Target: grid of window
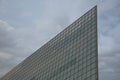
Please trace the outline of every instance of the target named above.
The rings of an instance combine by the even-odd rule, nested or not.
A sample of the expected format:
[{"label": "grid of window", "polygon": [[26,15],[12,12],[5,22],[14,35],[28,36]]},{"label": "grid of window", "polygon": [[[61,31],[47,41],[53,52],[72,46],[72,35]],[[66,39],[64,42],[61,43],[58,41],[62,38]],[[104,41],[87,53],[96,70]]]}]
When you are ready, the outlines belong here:
[{"label": "grid of window", "polygon": [[26,59],[12,70],[1,79],[4,80],[98,80],[98,74],[97,49],[97,10],[96,6],[90,10],[78,19],[64,30],[47,43],[39,49],[33,54]]}]

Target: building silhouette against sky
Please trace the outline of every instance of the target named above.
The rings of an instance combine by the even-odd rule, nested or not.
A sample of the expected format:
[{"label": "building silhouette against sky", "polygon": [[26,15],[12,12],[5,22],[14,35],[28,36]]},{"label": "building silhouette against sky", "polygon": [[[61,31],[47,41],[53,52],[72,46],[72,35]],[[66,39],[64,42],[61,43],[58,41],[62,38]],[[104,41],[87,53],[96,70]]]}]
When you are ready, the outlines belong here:
[{"label": "building silhouette against sky", "polygon": [[97,6],[95,6],[74,22],[56,36],[44,45],[18,65],[5,75],[0,79],[2,80],[98,80],[98,52],[97,33]]}]

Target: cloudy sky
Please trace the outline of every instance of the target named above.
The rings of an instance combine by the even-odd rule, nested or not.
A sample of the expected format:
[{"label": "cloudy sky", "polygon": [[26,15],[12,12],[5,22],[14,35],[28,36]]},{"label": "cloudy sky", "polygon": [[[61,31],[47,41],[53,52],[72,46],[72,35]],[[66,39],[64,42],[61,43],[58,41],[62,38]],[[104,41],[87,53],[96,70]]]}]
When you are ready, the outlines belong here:
[{"label": "cloudy sky", "polygon": [[100,80],[119,80],[120,78],[120,26],[120,0],[0,0],[0,77],[2,76],[9,71],[23,60],[48,41],[65,28],[75,20],[85,13],[85,12],[91,8],[96,5],[98,6],[98,21],[99,41],[99,74]]}]

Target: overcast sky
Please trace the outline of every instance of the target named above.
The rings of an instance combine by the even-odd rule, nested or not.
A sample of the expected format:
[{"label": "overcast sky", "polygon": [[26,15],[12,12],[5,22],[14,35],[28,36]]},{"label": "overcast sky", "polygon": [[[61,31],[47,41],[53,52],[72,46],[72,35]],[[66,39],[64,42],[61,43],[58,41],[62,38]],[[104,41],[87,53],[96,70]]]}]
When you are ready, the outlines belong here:
[{"label": "overcast sky", "polygon": [[98,21],[99,41],[99,76],[100,80],[119,80],[120,78],[120,0],[0,0],[0,77],[2,76],[9,71],[23,60],[28,56],[32,54],[32,53],[43,45],[57,34],[82,15],[87,11],[96,5],[98,6]]}]

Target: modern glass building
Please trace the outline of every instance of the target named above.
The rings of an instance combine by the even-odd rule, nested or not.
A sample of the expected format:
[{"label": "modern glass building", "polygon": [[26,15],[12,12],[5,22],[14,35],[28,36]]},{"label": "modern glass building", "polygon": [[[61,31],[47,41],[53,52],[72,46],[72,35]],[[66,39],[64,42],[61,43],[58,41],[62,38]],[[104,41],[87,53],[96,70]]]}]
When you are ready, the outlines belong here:
[{"label": "modern glass building", "polygon": [[95,6],[74,22],[61,32],[48,42],[30,56],[23,61],[4,76],[3,76],[1,80],[98,80],[98,53],[97,34],[97,6]]}]

